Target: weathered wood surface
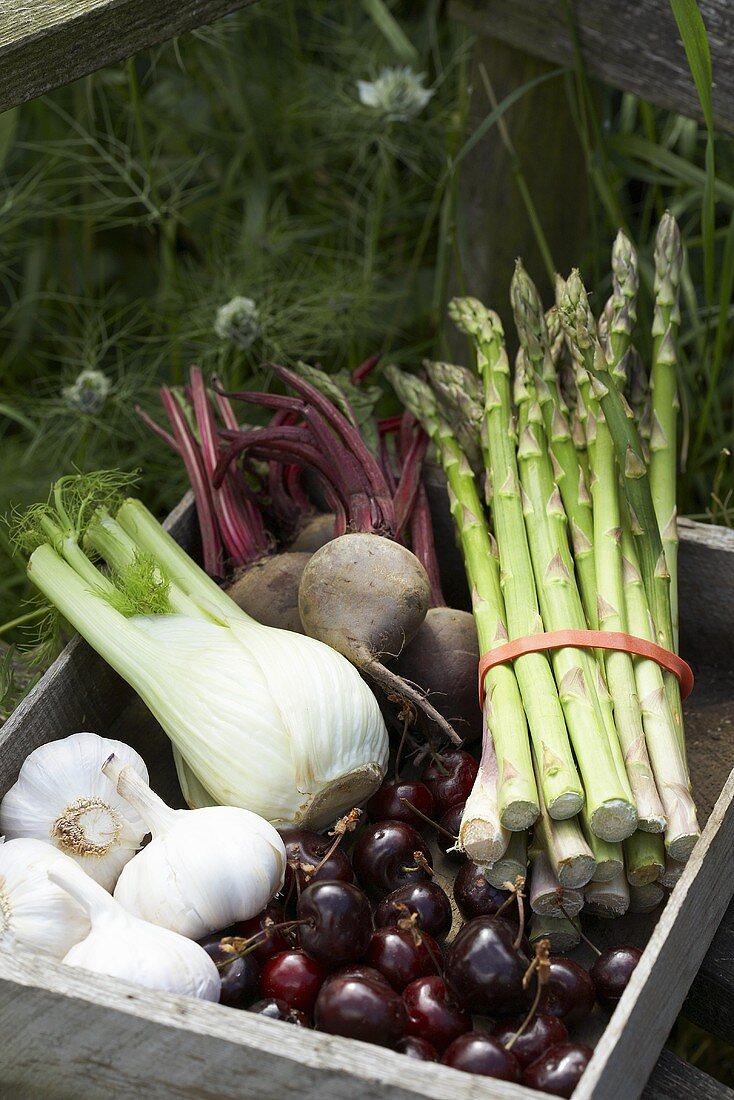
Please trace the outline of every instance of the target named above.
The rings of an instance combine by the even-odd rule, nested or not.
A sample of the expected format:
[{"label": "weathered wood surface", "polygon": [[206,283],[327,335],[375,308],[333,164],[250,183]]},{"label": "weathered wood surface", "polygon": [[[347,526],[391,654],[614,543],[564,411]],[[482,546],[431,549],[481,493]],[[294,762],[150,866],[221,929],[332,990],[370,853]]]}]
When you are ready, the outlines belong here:
[{"label": "weathered wood surface", "polygon": [[[0,951],[0,1030],[13,1041],[0,1044],[0,1096],[57,1098],[160,1097],[278,1100],[298,1082],[299,1096],[338,1100],[348,1095],[356,1100],[416,1100],[420,1096],[446,1100],[510,1100],[537,1095],[517,1086],[470,1077],[444,1067],[411,1063],[409,1077],[402,1056],[363,1044],[280,1025],[240,1012],[146,990]],[[577,1098],[634,1097],[640,1093],[731,892],[720,868],[732,844],[734,814],[724,815],[734,788],[734,779],[729,781],[696,852],[662,915],[631,986],[608,1025]],[[104,663],[83,642],[70,647],[0,732],[0,794],[14,779],[24,756],[37,744],[86,726],[120,736],[145,752],[154,786],[166,797],[174,795],[175,781],[167,740],[128,687],[113,675],[104,692],[87,690],[97,681]],[[722,553],[717,586],[697,594],[696,614],[712,612],[715,594],[731,575],[730,539],[708,528],[684,533],[682,556],[703,554],[708,540]],[[170,530],[190,546],[194,514],[185,504],[171,517]],[[663,1070],[660,1089],[671,1087],[670,1063]],[[721,647],[731,635],[730,626],[716,644]]]},{"label": "weathered wood surface", "polygon": [[[734,902],[731,902],[722,920],[682,1008],[682,1014],[702,1028],[730,1043],[734,1043]],[[730,873],[730,862],[726,873]]]},{"label": "weathered wood surface", "polygon": [[[693,118],[701,118],[700,105],[668,0],[617,0],[616,4],[598,0],[570,0],[587,71],[616,88],[636,94],[656,104]],[[574,66],[574,51],[563,0],[452,0],[450,12],[481,34],[495,37],[513,46],[556,63]],[[734,132],[734,22],[730,0],[698,0],[711,46],[714,81],[713,102],[715,122],[723,129]]]},{"label": "weathered wood surface", "polygon": [[12,0],[0,6],[0,112],[27,101],[111,63],[116,62],[251,4],[253,0],[105,0]]},{"label": "weathered wood surface", "polygon": [[[515,163],[519,163],[556,269],[565,272],[576,266],[588,247],[589,211],[587,189],[578,185],[587,170],[562,80],[551,79],[530,90],[506,112],[499,124],[492,127],[467,157],[460,172],[459,237],[461,260],[461,285],[457,276],[454,291],[473,295],[499,312],[506,332],[515,338],[508,290],[516,258],[520,256],[546,302],[553,301],[553,291],[515,173]],[[478,41],[472,59],[472,92],[470,106],[470,130],[475,129],[494,106],[519,86],[552,70],[553,66],[524,51],[483,35]],[[452,352],[463,360],[466,353],[466,338],[447,320],[446,331]],[[563,194],[574,194],[574,202],[562,202]],[[507,148],[504,136],[510,139],[512,151]]]},{"label": "weathered wood surface", "polygon": [[651,1079],[642,1094],[642,1100],[699,1100],[733,1100],[734,1091],[722,1083],[678,1058],[666,1049],[661,1055]]}]

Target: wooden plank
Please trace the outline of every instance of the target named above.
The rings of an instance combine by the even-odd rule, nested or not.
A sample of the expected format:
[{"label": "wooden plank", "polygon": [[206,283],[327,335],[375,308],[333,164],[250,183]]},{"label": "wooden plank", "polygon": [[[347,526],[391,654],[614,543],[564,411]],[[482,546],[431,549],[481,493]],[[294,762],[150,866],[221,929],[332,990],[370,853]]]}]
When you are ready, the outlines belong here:
[{"label": "wooden plank", "polygon": [[[569,271],[587,251],[589,214],[587,189],[577,185],[585,173],[585,162],[562,80],[555,79],[538,85],[512,106],[498,125],[493,126],[467,157],[461,169],[459,216],[462,284],[456,276],[456,292],[474,295],[498,312],[507,333],[515,334],[508,290],[516,258],[520,256],[546,302],[553,301],[553,290],[515,174],[515,156],[520,165],[556,270]],[[475,129],[494,106],[518,87],[552,70],[551,65],[505,43],[483,36],[476,45],[472,62],[472,92],[470,106],[470,130]],[[449,320],[445,330],[453,351],[464,360],[466,340]],[[503,139],[503,126],[511,139],[514,155],[510,153]],[[559,195],[574,194],[574,202],[559,201]]]},{"label": "wooden plank", "polygon": [[[606,83],[687,116],[701,119],[699,102],[668,0],[617,0],[616,4],[597,0],[572,0],[573,13],[587,70]],[[481,34],[499,39],[525,51],[560,64],[574,65],[574,53],[563,0],[514,0],[510,5],[503,0],[452,0],[450,12]],[[715,121],[723,130],[734,131],[734,21],[729,0],[698,0],[711,46],[714,80],[713,100]]]},{"label": "wooden plank", "polygon": [[137,0],[56,0],[52,3],[39,0],[4,5],[0,15],[0,112],[27,101],[109,64],[116,62],[251,4],[254,0]]},{"label": "wooden plank", "polygon": [[664,1043],[716,929],[731,898],[731,877],[722,873],[734,844],[734,815],[731,811],[734,788],[734,771],[728,779],[696,848],[660,917],[651,938],[574,1094],[574,1100],[617,1100],[621,1095],[632,1100],[641,1093],[654,1065],[657,1053]]},{"label": "wooden plank", "polygon": [[734,1091],[721,1082],[678,1058],[669,1051],[664,1050],[649,1081],[642,1094],[642,1100],[693,1100],[731,1100],[734,1096]]},{"label": "wooden plank", "polygon": [[731,902],[722,920],[682,1008],[682,1014],[702,1028],[730,1043],[734,1043],[734,902]]}]

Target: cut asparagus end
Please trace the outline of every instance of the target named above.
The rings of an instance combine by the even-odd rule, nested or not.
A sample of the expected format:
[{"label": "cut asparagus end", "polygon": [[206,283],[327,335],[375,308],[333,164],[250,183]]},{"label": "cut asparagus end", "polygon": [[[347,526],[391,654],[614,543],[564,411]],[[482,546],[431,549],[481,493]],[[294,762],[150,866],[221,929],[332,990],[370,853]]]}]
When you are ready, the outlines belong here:
[{"label": "cut asparagus end", "polygon": [[644,886],[659,880],[664,872],[665,864],[665,855],[662,837],[654,834],[638,831],[624,842],[625,861],[627,877],[630,885]]},{"label": "cut asparagus end", "polygon": [[660,884],[665,887],[671,889],[675,886],[685,870],[685,863],[674,860],[670,856],[666,854],[665,868],[660,879]]},{"label": "cut asparagus end", "polygon": [[581,810],[584,804],[583,796],[575,792],[566,792],[551,800],[547,805],[548,812],[551,818],[558,821],[568,819],[577,815]]},{"label": "cut asparagus end", "polygon": [[544,916],[568,917],[578,915],[583,905],[583,895],[581,891],[563,887],[556,876],[545,852],[536,848],[530,853],[531,873],[529,897],[531,907],[534,912]]},{"label": "cut asparagus end", "polygon": [[624,915],[630,904],[630,888],[623,870],[610,882],[590,882],[585,889],[585,911],[593,915],[610,919]]},{"label": "cut asparagus end", "polygon": [[645,913],[650,912],[657,908],[663,900],[666,893],[660,884],[655,882],[640,886],[630,886],[630,900],[629,911],[635,913]]},{"label": "cut asparagus end", "polygon": [[665,838],[666,849],[668,854],[672,860],[685,864],[690,857],[700,836],[700,830],[686,833],[676,836],[671,836],[671,832],[669,828]]},{"label": "cut asparagus end", "polygon": [[527,835],[524,831],[510,834],[510,838],[505,853],[492,866],[488,866],[486,870],[486,877],[490,884],[499,889],[503,888],[507,882],[514,883],[518,877],[526,878],[527,870]]},{"label": "cut asparagus end", "polygon": [[633,834],[637,826],[637,812],[634,804],[622,799],[614,799],[603,803],[591,812],[589,820],[590,829],[599,838],[613,843],[622,841]]},{"label": "cut asparagus end", "polygon": [[580,927],[577,919],[570,920],[562,916],[548,916],[534,913],[531,919],[529,934],[530,943],[534,943],[541,939],[549,939],[551,947],[551,951],[554,955],[566,953],[574,949],[580,942]]}]

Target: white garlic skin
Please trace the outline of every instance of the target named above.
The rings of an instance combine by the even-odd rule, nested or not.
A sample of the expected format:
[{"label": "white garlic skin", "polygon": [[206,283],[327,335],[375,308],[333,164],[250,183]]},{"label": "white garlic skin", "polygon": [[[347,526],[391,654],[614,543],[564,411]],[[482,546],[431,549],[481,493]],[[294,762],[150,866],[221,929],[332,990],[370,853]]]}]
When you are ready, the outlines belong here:
[{"label": "white garlic skin", "polygon": [[50,845],[34,839],[21,838],[0,843],[0,947],[15,950],[30,950],[58,960],[62,959],[72,947],[88,934],[90,925],[86,912],[64,891],[49,881],[47,872],[54,864],[72,862]]},{"label": "white garlic skin", "polygon": [[127,981],[149,988],[215,1002],[220,999],[221,981],[216,965],[204,949],[193,941],[168,930],[143,921],[129,914],[100,886],[68,862],[65,868],[54,867],[50,870],[49,877],[71,893],[86,907],[92,926],[85,938],[70,949],[62,960],[64,964]]},{"label": "white garlic skin", "polygon": [[137,752],[124,743],[88,732],[82,732],[39,746],[24,761],[17,780],[0,802],[0,833],[11,839],[26,837],[46,842],[76,861],[96,881],[109,891],[113,889],[121,870],[139,848],[148,830],[136,811],[117,792],[114,785],[101,771],[103,763],[113,753],[125,764],[131,766],[147,783],[148,773],[145,764]]},{"label": "white garlic skin", "polygon": [[258,815],[239,808],[220,806],[172,812],[170,826],[157,836],[123,868],[113,895],[129,913],[190,938],[196,939],[258,914],[283,886],[286,863],[284,843],[276,829]]}]

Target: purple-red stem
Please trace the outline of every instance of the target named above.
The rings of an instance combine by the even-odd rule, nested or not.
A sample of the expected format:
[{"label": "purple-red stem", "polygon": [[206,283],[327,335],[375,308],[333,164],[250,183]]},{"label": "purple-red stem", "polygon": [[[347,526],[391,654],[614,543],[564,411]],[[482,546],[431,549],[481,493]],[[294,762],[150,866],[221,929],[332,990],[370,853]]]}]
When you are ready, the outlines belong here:
[{"label": "purple-red stem", "polygon": [[352,384],[357,384],[370,374],[380,361],[382,357],[382,353],[377,353],[364,360],[352,373],[351,378]]},{"label": "purple-red stem", "polygon": [[167,387],[163,387],[160,392],[165,409],[172,427],[177,446],[185,465],[194,496],[202,541],[203,562],[205,571],[212,577],[222,577],[224,572],[223,568],[221,538],[214,510],[210,487],[199,448],[184,414],[171,390]]},{"label": "purple-red stem", "polygon": [[419,425],[413,431],[413,437],[403,460],[400,478],[393,500],[396,522],[396,533],[400,536],[407,525],[415,502],[421,475],[422,468],[429,442],[428,437]]}]

